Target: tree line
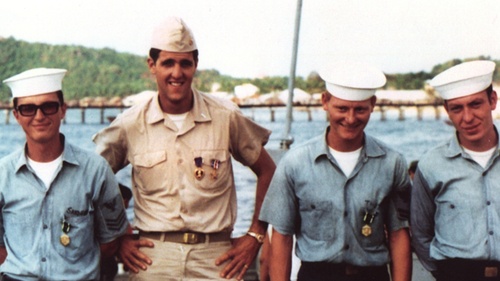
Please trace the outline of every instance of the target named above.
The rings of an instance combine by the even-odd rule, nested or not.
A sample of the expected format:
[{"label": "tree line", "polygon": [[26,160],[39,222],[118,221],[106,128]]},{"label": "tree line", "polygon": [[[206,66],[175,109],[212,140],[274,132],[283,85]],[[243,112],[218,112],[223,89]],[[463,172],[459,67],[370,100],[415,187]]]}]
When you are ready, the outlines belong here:
[{"label": "tree line", "polygon": [[[146,62],[147,57],[126,53],[121,53],[109,48],[98,49],[72,45],[53,45],[41,43],[31,43],[13,38],[0,38],[0,79],[3,80],[11,76],[31,68],[42,67],[64,68],[69,70],[63,83],[65,98],[69,100],[87,97],[123,97],[141,92],[145,90],[156,90],[156,85],[154,79],[148,69]],[[224,75],[213,69],[207,70],[198,70],[194,80],[195,87],[202,91],[210,92],[214,83],[218,83],[219,91],[234,92],[234,87],[246,83],[250,83],[258,87],[262,93],[284,90],[288,88],[288,76],[276,76],[260,78],[235,78],[228,75]],[[491,59],[488,57],[463,59],[455,59],[435,66],[431,72],[420,71],[415,73],[387,74],[387,81],[386,89],[423,89],[426,81],[448,68],[467,60],[478,59]],[[310,93],[315,93],[323,91],[325,86],[323,81],[316,72],[312,72],[306,77],[296,77],[295,86]],[[10,90],[3,82],[0,86],[0,101],[7,102],[10,98]],[[494,80],[500,82],[500,61],[496,61],[497,65]]]}]

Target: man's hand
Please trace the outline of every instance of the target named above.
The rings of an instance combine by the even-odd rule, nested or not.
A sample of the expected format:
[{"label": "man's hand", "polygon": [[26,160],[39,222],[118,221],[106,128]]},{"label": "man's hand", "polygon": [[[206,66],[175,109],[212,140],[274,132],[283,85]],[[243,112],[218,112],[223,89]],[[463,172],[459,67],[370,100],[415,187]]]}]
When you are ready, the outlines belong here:
[{"label": "man's hand", "polygon": [[150,240],[146,239],[141,239],[137,240],[133,239],[132,235],[126,235],[121,238],[120,245],[119,256],[125,267],[135,273],[139,273],[139,269],[143,270],[147,270],[147,265],[151,265],[152,263],[148,256],[139,250],[139,248],[144,247],[154,247],[154,243]]},{"label": "man's hand", "polygon": [[228,251],[221,256],[216,260],[217,267],[227,261],[230,261],[220,273],[220,277],[230,279],[232,278],[239,273],[239,274],[235,279],[242,280],[244,275],[248,269],[250,265],[254,260],[258,253],[260,247],[260,243],[254,238],[250,236],[246,235],[245,236],[232,240],[233,247]]}]

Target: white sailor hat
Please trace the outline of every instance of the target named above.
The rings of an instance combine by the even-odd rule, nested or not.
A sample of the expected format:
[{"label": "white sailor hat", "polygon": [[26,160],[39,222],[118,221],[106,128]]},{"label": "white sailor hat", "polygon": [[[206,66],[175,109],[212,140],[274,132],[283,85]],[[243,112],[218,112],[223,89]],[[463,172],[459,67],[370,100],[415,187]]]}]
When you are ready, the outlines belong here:
[{"label": "white sailor hat", "polygon": [[31,96],[54,92],[58,91],[62,89],[62,80],[67,70],[63,69],[41,68],[34,68],[36,69],[31,69],[11,77],[3,81],[11,90],[13,99],[14,98]]},{"label": "white sailor hat", "polygon": [[151,48],[172,52],[189,52],[193,51],[197,49],[196,43],[192,32],[182,19],[178,17],[169,17],[156,27],[153,32],[151,44]]},{"label": "white sailor hat", "polygon": [[495,68],[495,63],[491,61],[479,60],[477,61],[472,61],[459,64],[444,71],[433,78],[430,83],[443,99],[448,100],[474,94],[484,90],[492,83],[493,75]]},{"label": "white sailor hat", "polygon": [[386,78],[383,72],[372,66],[364,63],[344,61],[333,63],[319,72],[320,76],[325,82],[327,91],[334,96],[344,100],[357,101],[367,100],[375,94],[377,88],[383,87],[386,82]]}]

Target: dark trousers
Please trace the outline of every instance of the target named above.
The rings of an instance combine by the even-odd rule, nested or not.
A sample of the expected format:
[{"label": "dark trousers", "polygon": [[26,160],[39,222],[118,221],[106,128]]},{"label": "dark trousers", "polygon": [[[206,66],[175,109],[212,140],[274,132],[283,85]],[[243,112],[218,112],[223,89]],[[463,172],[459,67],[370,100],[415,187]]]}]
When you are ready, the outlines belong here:
[{"label": "dark trousers", "polygon": [[389,281],[388,266],[359,267],[346,264],[338,264],[323,262],[302,262],[301,266],[298,273],[298,281]]},{"label": "dark trousers", "polygon": [[500,281],[500,262],[494,261],[479,261],[460,259],[448,259],[450,260],[437,261],[437,267],[438,269],[435,275],[437,281],[496,281],[496,280]]}]

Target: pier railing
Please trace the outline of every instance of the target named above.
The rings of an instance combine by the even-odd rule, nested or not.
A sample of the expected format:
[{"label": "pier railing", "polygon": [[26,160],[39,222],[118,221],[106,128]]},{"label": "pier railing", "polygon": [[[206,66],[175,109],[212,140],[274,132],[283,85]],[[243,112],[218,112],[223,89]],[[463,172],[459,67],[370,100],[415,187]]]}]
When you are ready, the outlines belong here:
[{"label": "pier railing", "polygon": [[[412,102],[408,101],[402,102],[396,102],[383,100],[376,103],[375,110],[380,112],[381,120],[383,121],[387,119],[387,112],[390,110],[398,110],[398,120],[405,120],[405,111],[409,109],[416,109],[418,120],[422,120],[424,109],[429,108],[434,111],[436,119],[440,119],[443,102],[441,101],[429,102]],[[95,109],[99,110],[100,120],[101,125],[112,120],[116,116],[106,116],[105,112],[110,109],[122,111],[129,107],[122,105],[87,105],[83,106],[77,105],[68,105],[68,109],[76,110],[80,110],[81,114],[81,124],[86,123],[86,111],[90,109]],[[268,108],[271,122],[276,121],[276,109],[285,107],[287,105],[277,104],[242,104],[238,106],[243,109],[246,108],[252,109],[263,108]],[[294,110],[306,111],[308,121],[312,121],[312,110],[320,108],[322,104],[294,104]],[[10,105],[0,105],[0,110],[4,111],[6,124],[10,124],[11,113],[13,109]],[[251,118],[254,118],[253,112]]]}]

